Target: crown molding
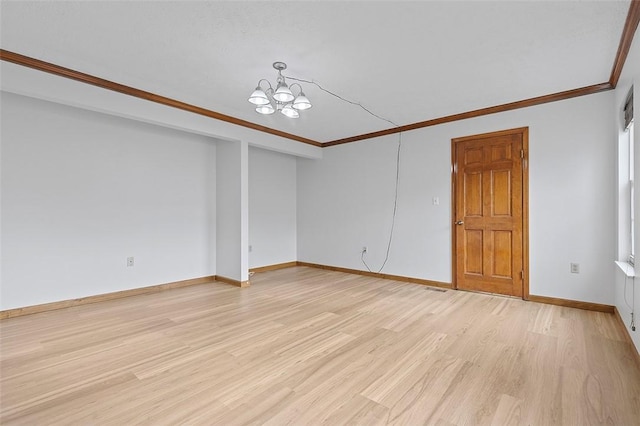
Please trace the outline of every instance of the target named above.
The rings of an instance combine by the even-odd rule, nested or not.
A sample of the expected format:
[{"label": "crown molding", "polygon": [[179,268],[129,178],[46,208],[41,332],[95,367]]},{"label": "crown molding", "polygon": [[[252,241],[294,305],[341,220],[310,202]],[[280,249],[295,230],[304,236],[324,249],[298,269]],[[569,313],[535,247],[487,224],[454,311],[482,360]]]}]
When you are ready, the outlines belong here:
[{"label": "crown molding", "polygon": [[138,98],[219,120],[243,127],[278,136],[314,146],[321,147],[321,143],[310,139],[284,132],[200,107],[125,85],[44,61],[2,49],[0,49],[0,59],[5,61],[77,81]]},{"label": "crown molding", "polygon": [[327,147],[369,139],[441,124],[502,112],[568,99],[575,97],[589,95],[609,90],[615,89],[626,59],[640,20],[640,0],[631,0],[625,23],[609,81],[602,83],[575,89],[490,107],[475,110],[401,126],[380,131],[363,134],[323,143],[321,147]]},{"label": "crown molding", "polygon": [[640,20],[640,0],[632,0],[629,9],[624,27],[622,33],[617,53],[613,65],[609,82],[614,89],[616,87],[624,65],[631,45]]},{"label": "crown molding", "polygon": [[111,81],[54,64],[6,50],[0,48],[0,60],[11,62],[16,64],[125,94],[131,96],[179,109],[284,138],[322,148],[375,138],[461,120],[554,102],[581,96],[589,95],[609,90],[615,89],[625,62],[637,28],[640,21],[640,0],[631,0],[629,9],[612,69],[609,81],[602,83],[513,102],[479,109],[423,121],[374,132],[367,133],[322,143],[317,141],[267,127],[173,99]]},{"label": "crown molding", "polygon": [[486,115],[508,111],[567,99],[575,97],[593,94],[609,90],[613,88],[609,82],[589,86],[527,99],[485,108],[470,111],[433,119],[388,129],[380,131],[359,135],[323,143],[322,147],[327,147],[369,139],[422,128]]}]

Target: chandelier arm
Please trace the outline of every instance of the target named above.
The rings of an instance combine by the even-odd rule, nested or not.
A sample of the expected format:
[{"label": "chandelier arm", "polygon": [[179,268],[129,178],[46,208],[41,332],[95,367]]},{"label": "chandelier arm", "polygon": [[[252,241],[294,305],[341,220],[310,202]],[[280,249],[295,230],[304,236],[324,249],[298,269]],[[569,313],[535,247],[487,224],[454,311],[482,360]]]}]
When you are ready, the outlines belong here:
[{"label": "chandelier arm", "polygon": [[297,96],[299,96],[302,92],[303,94],[302,86],[298,83],[294,83],[289,85],[289,89],[293,92],[293,88],[294,86],[298,86],[299,88],[299,92]]},{"label": "chandelier arm", "polygon": [[272,85],[270,83],[267,79],[262,79],[258,82],[257,86],[261,88],[262,89],[261,83],[263,82],[263,81],[267,83],[268,87],[269,88],[265,90],[263,89],[265,92],[266,94],[268,90],[269,91],[273,91]]}]

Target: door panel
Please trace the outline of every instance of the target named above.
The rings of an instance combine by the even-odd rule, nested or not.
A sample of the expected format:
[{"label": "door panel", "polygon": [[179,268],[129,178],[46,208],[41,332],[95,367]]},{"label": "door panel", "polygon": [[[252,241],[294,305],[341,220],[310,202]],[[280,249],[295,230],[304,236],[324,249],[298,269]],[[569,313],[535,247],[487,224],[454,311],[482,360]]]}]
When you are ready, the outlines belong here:
[{"label": "door panel", "polygon": [[465,274],[471,275],[482,276],[483,272],[483,234],[481,230],[465,230],[465,245],[466,253],[465,257],[466,261]]},{"label": "door panel", "polygon": [[513,257],[512,249],[513,245],[512,238],[512,232],[508,231],[493,231],[493,254],[494,252],[493,261],[492,276],[498,278],[511,278],[513,274],[512,267],[512,262],[508,261]]},{"label": "door panel", "polygon": [[454,261],[454,278],[457,288],[520,296],[524,294],[524,268],[525,264],[523,243],[525,239],[523,235],[525,228],[523,211],[524,197],[524,154],[526,147],[526,128],[452,140],[452,150],[454,165]]},{"label": "door panel", "polygon": [[512,216],[511,203],[512,199],[511,188],[511,175],[510,170],[499,170],[497,171],[491,171],[491,190],[490,195],[492,198],[490,203],[492,210],[492,216]]},{"label": "door panel", "polygon": [[482,171],[472,172],[464,174],[465,200],[464,210],[465,212],[465,216],[476,216],[481,217],[482,215],[483,204],[482,195]]}]

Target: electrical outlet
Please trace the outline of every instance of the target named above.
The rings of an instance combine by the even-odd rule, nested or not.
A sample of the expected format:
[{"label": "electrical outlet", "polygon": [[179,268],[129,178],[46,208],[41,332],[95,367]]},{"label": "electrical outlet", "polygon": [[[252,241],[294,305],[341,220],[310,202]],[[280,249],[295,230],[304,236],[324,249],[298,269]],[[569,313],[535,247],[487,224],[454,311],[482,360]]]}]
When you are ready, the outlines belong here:
[{"label": "electrical outlet", "polygon": [[360,252],[364,253],[362,254],[367,253],[368,249],[367,246],[363,246],[362,249],[362,251]]},{"label": "electrical outlet", "polygon": [[249,245],[248,247],[248,251],[251,252],[252,252],[252,245]]},{"label": "electrical outlet", "polygon": [[578,274],[579,272],[579,264],[577,263],[570,263],[570,269],[571,273]]},{"label": "electrical outlet", "polygon": [[134,257],[127,257],[127,267],[133,267],[134,265]]}]

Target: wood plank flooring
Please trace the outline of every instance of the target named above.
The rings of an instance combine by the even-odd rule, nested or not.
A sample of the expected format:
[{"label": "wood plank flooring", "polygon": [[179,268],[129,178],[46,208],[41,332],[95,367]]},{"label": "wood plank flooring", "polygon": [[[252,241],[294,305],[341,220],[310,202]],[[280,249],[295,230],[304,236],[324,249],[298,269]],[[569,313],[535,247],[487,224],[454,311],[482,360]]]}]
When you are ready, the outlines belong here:
[{"label": "wood plank flooring", "polygon": [[632,351],[613,315],[460,291],[439,291],[418,285],[302,267],[254,274],[250,288],[240,289],[223,283],[211,283],[0,321],[0,424],[27,424],[123,424],[316,425],[419,425],[578,425],[599,424],[640,425],[640,369],[634,362]]}]

